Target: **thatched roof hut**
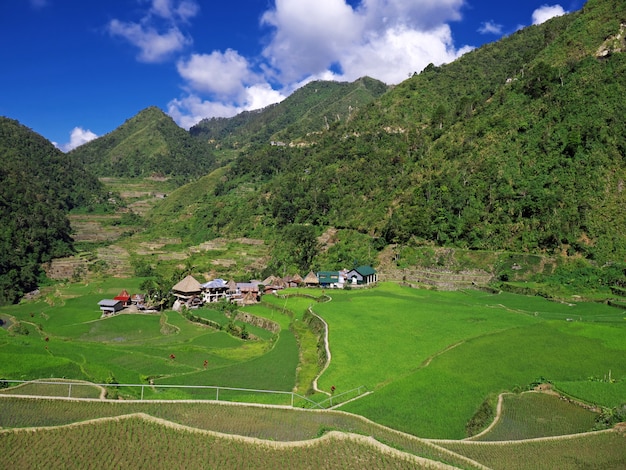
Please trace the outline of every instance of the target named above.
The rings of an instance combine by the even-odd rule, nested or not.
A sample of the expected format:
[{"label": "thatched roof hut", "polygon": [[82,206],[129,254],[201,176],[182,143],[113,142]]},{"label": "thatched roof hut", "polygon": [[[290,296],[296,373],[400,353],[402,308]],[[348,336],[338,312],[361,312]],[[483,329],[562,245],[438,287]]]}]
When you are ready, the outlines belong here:
[{"label": "thatched roof hut", "polygon": [[307,275],[304,279],[304,283],[308,286],[318,286],[319,284],[319,280],[315,273],[312,271],[307,274]]},{"label": "thatched roof hut", "polygon": [[183,298],[188,298],[200,294],[202,288],[200,283],[192,276],[188,275],[178,283],[172,288],[173,293],[178,297]]},{"label": "thatched roof hut", "polygon": [[260,283],[265,287],[265,290],[272,290],[283,289],[287,287],[287,283],[282,279],[276,276],[271,275]]},{"label": "thatched roof hut", "polygon": [[296,275],[288,275],[283,278],[283,281],[286,283],[287,287],[296,287],[304,283],[304,281],[300,275],[298,274],[294,274]]}]

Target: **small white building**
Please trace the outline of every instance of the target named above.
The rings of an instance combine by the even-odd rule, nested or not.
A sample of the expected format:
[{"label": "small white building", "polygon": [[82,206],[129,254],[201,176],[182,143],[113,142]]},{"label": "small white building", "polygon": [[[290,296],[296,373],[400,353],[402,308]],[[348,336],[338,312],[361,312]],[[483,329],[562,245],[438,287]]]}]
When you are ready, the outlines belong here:
[{"label": "small white building", "polygon": [[353,285],[367,285],[378,282],[377,274],[376,270],[369,266],[360,266],[347,272],[346,277],[349,282]]},{"label": "small white building", "polygon": [[202,296],[204,303],[218,302],[224,299],[230,298],[229,291],[229,286],[227,282],[222,279],[218,278],[208,282],[201,285],[202,291]]}]

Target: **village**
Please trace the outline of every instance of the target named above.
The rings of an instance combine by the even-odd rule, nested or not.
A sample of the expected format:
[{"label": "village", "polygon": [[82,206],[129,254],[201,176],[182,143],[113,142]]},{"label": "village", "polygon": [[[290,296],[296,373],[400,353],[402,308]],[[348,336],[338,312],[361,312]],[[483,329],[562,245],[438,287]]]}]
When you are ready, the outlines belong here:
[{"label": "village", "polygon": [[[179,312],[182,308],[197,308],[207,304],[218,302],[225,300],[241,305],[250,305],[259,302],[263,294],[274,294],[283,289],[290,287],[301,287],[339,289],[368,286],[377,282],[378,278],[376,270],[370,266],[360,266],[350,270],[309,272],[303,279],[299,274],[282,277],[271,276],[263,280],[253,280],[246,282],[227,281],[217,278],[201,284],[193,275],[188,275],[171,288],[171,293],[175,298],[172,309]],[[149,304],[145,294],[129,294],[125,289],[112,299],[102,299],[98,304],[104,318],[123,311],[132,312],[156,312]]]}]

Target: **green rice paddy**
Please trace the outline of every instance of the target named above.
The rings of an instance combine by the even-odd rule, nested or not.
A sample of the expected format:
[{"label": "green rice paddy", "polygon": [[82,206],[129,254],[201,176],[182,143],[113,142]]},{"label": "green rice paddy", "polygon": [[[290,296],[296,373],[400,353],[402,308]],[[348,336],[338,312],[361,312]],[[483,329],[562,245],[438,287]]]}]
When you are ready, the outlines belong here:
[{"label": "green rice paddy", "polygon": [[[101,320],[97,300],[116,295],[123,287],[132,292],[141,280],[112,279],[60,288],[45,295],[45,300],[1,308],[0,315],[27,326],[27,335],[0,330],[0,378],[17,379],[64,377],[101,383],[112,378],[119,383],[153,383],[158,391],[148,398],[194,398],[197,393],[159,389],[157,385],[198,385],[306,392],[319,368],[317,339],[303,322],[304,312],[310,307],[328,323],[331,361],[317,383],[321,389],[338,395],[363,385],[373,393],[343,405],[341,409],[420,437],[456,439],[466,437],[466,426],[485,400],[495,403],[495,397],[502,391],[523,390],[539,380],[548,380],[577,399],[612,407],[622,402],[626,372],[626,324],[621,310],[597,303],[557,303],[538,297],[468,291],[448,292],[410,289],[386,282],[373,289],[334,290],[325,292],[332,300],[318,303],[322,290],[291,290],[286,293],[307,295],[283,297],[266,296],[262,304],[242,309],[256,316],[267,318],[280,325],[281,330],[277,335],[250,325],[246,326],[257,338],[249,342],[188,321],[178,313],[119,315]],[[200,309],[194,313],[214,321],[224,321],[215,310]],[[137,390],[119,388],[117,393],[137,398]]]}]

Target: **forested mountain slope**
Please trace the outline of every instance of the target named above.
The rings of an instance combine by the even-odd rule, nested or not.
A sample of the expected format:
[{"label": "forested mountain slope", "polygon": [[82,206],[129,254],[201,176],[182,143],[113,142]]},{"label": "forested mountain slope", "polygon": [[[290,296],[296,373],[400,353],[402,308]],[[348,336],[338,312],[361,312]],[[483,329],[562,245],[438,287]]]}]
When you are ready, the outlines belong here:
[{"label": "forested mountain slope", "polygon": [[136,177],[146,177],[154,174],[179,178],[182,182],[205,174],[214,168],[215,160],[209,148],[205,143],[191,137],[188,132],[181,128],[168,116],[155,106],[142,111],[108,134],[87,143],[70,152],[71,157],[80,161],[91,171],[99,176]]},{"label": "forested mountain slope", "polygon": [[307,136],[326,130],[332,125],[350,119],[357,111],[373,101],[387,91],[388,87],[380,81],[364,76],[352,83],[342,82],[318,81],[312,82],[297,90],[282,102],[260,110],[244,112],[232,118],[216,118],[206,119],[189,129],[192,135],[201,139],[210,141],[221,147],[243,148],[249,143],[266,144],[272,142],[290,144],[308,141]]},{"label": "forested mountain slope", "polygon": [[71,239],[70,226],[66,215],[68,211],[76,207],[93,207],[106,201],[106,193],[98,180],[81,165],[64,154],[44,138],[14,120],[0,116],[0,303],[16,301],[23,293],[36,288],[41,271],[39,265],[55,257],[66,255],[71,251]]},{"label": "forested mountain slope", "polygon": [[[626,3],[616,0],[589,0],[582,10],[528,28],[469,53],[450,64],[430,67],[392,88],[366,77],[351,83],[312,82],[277,105],[226,119],[204,120],[187,133],[155,106],[144,110],[115,130],[64,155],[49,143],[10,120],[3,121],[3,205],[2,265],[4,279],[28,279],[23,285],[34,286],[36,263],[66,251],[70,241],[64,211],[74,206],[94,203],[86,187],[92,187],[97,200],[101,188],[82,165],[99,176],[147,177],[156,174],[194,183],[175,190],[146,220],[153,227],[145,235],[174,233],[186,243],[197,243],[217,237],[252,237],[265,239],[274,250],[267,270],[276,273],[320,267],[330,269],[374,261],[377,250],[389,244],[431,244],[480,250],[560,254],[594,260],[598,265],[626,259],[626,61]],[[323,233],[330,242],[322,254],[314,242]],[[12,300],[22,288],[11,291],[14,281],[6,281],[4,291]],[[230,164],[217,169],[215,153]],[[30,225],[35,213],[42,220]]]},{"label": "forested mountain slope", "polygon": [[625,259],[626,182],[626,57],[623,52],[626,3],[615,0],[590,0],[582,10],[526,29],[467,54],[456,61],[440,67],[431,66],[381,96],[354,115],[313,138],[306,147],[260,145],[243,152],[187,222],[186,229],[195,234],[244,234],[279,238],[282,231],[294,225],[313,227],[318,235],[329,227],[348,229],[377,239],[377,246],[419,240],[474,249],[503,250],[576,254],[603,262]]}]

